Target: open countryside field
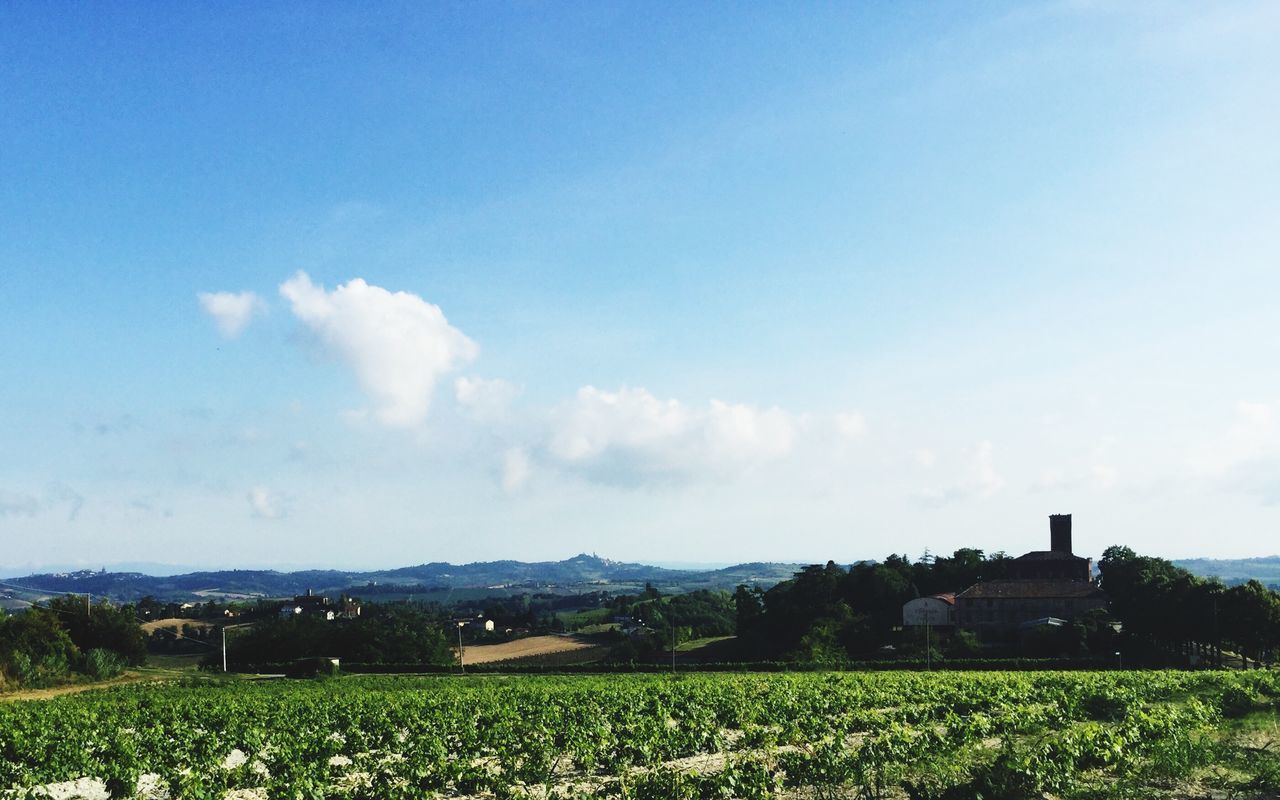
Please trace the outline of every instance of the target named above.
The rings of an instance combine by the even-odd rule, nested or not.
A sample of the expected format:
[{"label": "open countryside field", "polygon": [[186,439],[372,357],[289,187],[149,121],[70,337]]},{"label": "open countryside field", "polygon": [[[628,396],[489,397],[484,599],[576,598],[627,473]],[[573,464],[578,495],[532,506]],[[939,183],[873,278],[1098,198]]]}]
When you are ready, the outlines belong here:
[{"label": "open countryside field", "polygon": [[465,647],[465,664],[480,664],[551,655],[591,649],[595,647],[593,643],[571,636],[546,635],[528,637],[493,645],[473,645]]},{"label": "open countryside field", "polygon": [[932,798],[1273,797],[1280,788],[1279,675],[1257,672],[828,673],[751,675],[536,677],[345,677],[332,680],[141,685],[0,706],[0,786],[11,787],[5,796],[65,796],[73,789],[89,796],[255,798],[606,797],[642,799],[856,797]]},{"label": "open countryside field", "polygon": [[165,618],[144,622],[140,626],[145,633],[150,634],[159,629],[172,629],[180,631],[186,625],[195,628],[204,628],[213,627],[214,623],[209,620],[204,620],[193,618]]}]

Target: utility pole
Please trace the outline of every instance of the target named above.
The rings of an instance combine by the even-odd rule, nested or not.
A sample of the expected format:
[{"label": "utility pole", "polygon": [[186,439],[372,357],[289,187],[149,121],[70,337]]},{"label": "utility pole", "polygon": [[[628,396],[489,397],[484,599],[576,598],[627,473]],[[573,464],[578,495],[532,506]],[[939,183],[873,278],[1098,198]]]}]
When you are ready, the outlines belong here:
[{"label": "utility pole", "polygon": [[[235,628],[252,627],[253,623],[244,623],[235,625],[223,625],[221,628],[221,642],[223,673],[228,672],[227,637],[227,632],[228,628]],[[191,639],[199,643],[199,639]],[[189,639],[192,637],[180,637]],[[207,646],[213,646],[203,643]]]},{"label": "utility pole", "polygon": [[931,626],[932,608],[926,607],[925,612],[926,644],[926,667],[927,671],[931,671]]},{"label": "utility pole", "polygon": [[459,660],[461,673],[465,675],[465,667],[464,650],[462,636],[462,628],[465,623],[457,623],[457,625],[459,648]]}]

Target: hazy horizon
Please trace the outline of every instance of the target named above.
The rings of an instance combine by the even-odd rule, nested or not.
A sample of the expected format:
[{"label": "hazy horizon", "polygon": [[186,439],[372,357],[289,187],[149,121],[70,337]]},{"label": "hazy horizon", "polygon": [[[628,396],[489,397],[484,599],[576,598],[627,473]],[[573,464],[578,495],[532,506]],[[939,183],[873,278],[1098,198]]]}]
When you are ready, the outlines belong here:
[{"label": "hazy horizon", "polygon": [[1280,154],[1280,5],[1263,2],[1140,5],[1057,1],[1040,3],[664,8],[609,3],[474,7],[195,7],[150,11],[13,4],[0,8],[0,386],[0,540],[9,564],[380,564],[562,559],[586,551],[629,562],[854,561],[969,546],[1015,554],[1047,547],[1049,513],[1073,513],[1075,552],[1096,557],[1111,543],[1170,558],[1267,556],[1280,532]]},{"label": "hazy horizon", "polygon": [[[0,580],[23,577],[28,575],[104,569],[108,572],[134,572],[157,577],[164,577],[199,572],[212,572],[242,570],[259,570],[285,573],[306,571],[377,572],[409,567],[428,562],[373,564],[340,564],[317,562],[311,563],[243,564],[230,563],[195,565],[162,564],[151,562],[114,562],[97,564],[66,562],[48,562],[43,564],[13,565],[0,565]],[[641,558],[627,562],[666,569],[688,571],[712,571],[759,561],[753,560],[730,562],[675,562]],[[1212,561],[1250,561],[1280,559],[1280,553],[1265,554],[1231,559],[1218,558],[1213,556],[1171,556],[1154,552],[1149,554],[1175,561],[1207,560]],[[773,559],[771,563],[804,565],[825,563],[832,559],[818,558]],[[879,561],[891,554],[887,553],[880,556],[872,556],[839,563],[850,564],[860,561]],[[570,560],[580,554],[574,553],[558,558],[544,559],[543,562],[558,562]],[[520,559],[487,559],[481,562],[452,562],[458,565]],[[588,554],[613,561],[623,561],[604,554]],[[1022,552],[1009,552],[1009,556],[1017,556]],[[951,553],[930,553],[936,556]],[[1100,554],[1091,556],[1096,561]]]}]

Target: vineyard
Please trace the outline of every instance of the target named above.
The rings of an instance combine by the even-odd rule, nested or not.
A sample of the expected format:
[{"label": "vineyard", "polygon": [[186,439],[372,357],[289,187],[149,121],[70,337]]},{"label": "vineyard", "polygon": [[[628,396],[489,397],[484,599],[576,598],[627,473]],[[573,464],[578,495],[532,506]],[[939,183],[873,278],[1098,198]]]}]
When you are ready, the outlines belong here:
[{"label": "vineyard", "polygon": [[1258,672],[825,673],[752,675],[524,677],[348,677],[316,681],[198,682],[131,686],[35,702],[0,705],[0,788],[0,797],[308,798],[549,797],[682,798],[917,798],[1274,797],[1280,790],[1280,675]]}]

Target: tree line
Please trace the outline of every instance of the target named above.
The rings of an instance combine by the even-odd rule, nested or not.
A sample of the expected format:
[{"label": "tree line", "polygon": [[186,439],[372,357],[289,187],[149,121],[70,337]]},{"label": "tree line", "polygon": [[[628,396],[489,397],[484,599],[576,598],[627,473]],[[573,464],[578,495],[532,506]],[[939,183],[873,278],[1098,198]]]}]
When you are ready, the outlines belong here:
[{"label": "tree line", "polygon": [[1101,585],[1108,597],[1111,613],[1123,622],[1126,642],[1135,655],[1170,655],[1207,657],[1221,664],[1224,647],[1252,660],[1273,662],[1280,645],[1280,594],[1255,580],[1228,586],[1215,579],[1200,578],[1162,558],[1139,555],[1126,546],[1108,547],[1100,561]]},{"label": "tree line", "polygon": [[118,674],[126,666],[144,664],[147,655],[146,638],[140,626],[133,605],[114,607],[104,601],[90,604],[87,598],[69,595],[52,599],[42,606],[34,606],[19,614],[9,615],[0,610],[0,689],[51,686],[81,677],[100,679]]},{"label": "tree line", "polygon": [[[925,556],[915,561],[904,555],[891,555],[881,562],[861,562],[846,569],[834,563],[808,566],[766,591],[740,585],[733,596],[740,653],[744,658],[828,662],[884,656],[889,645],[899,654],[914,654],[923,646],[918,632],[901,629],[902,606],[911,599],[946,592],[959,592],[979,582],[1009,578],[1011,558],[1001,552],[989,556],[979,549],[963,548],[946,557]],[[1198,654],[1221,664],[1223,647],[1256,661],[1273,662],[1280,647],[1280,595],[1255,580],[1229,587],[1215,579],[1200,578],[1164,559],[1138,555],[1125,546],[1108,547],[1099,563],[1099,584],[1109,598],[1108,610],[1085,613],[1065,627],[1023,639],[1020,655],[1071,656],[1128,652],[1135,663],[1187,663],[1189,656]],[[943,639],[941,655],[968,656],[977,652],[977,641],[963,630]]]},{"label": "tree line", "polygon": [[[307,615],[268,618],[248,628],[228,632],[227,645],[229,665],[234,668],[283,663],[310,656],[336,657],[348,662],[438,665],[447,665],[455,661],[441,617],[429,609],[413,604],[366,604],[358,618],[329,620]],[[220,653],[210,655],[208,664],[216,664],[221,657]]]}]

